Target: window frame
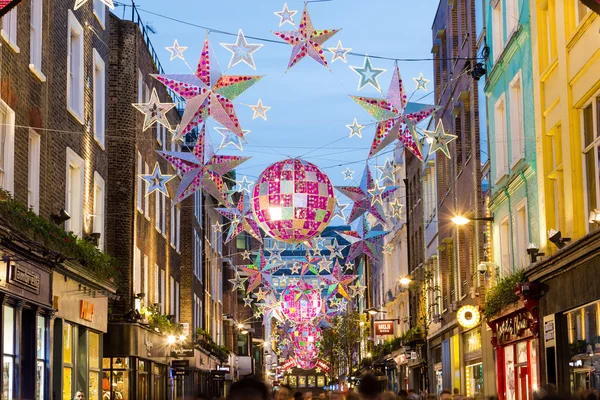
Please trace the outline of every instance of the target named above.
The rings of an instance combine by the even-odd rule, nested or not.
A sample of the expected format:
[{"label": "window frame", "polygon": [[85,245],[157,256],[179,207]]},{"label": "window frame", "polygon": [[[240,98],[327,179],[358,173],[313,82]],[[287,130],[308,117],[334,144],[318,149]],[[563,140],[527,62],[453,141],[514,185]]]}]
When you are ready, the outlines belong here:
[{"label": "window frame", "polygon": [[[99,232],[101,235],[97,246],[100,250],[104,250],[105,240],[105,223],[106,201],[106,187],[104,178],[96,171],[94,173],[94,187],[93,210],[94,215],[93,216],[92,232],[94,233]],[[98,214],[98,208],[97,189],[99,188],[102,195],[101,214]]]},{"label": "window frame", "polygon": [[[523,87],[522,72],[520,69],[512,79],[509,85],[509,109],[511,126],[510,127],[511,159],[510,168],[514,167],[517,163],[525,157],[525,135],[523,121],[524,114],[523,105]],[[518,112],[517,116],[513,116],[513,112],[517,107],[513,105],[516,101],[518,100]],[[514,99],[514,90],[518,86],[519,94],[518,99]],[[517,128],[518,137],[516,137],[513,128]],[[517,143],[519,147],[517,152],[514,151]]]},{"label": "window frame", "polygon": [[[3,175],[0,185],[3,189],[14,195],[14,179],[15,135],[15,112],[0,98],[0,113],[5,113],[7,123],[1,125],[0,129],[6,129],[6,136],[4,144],[4,152],[3,156],[4,160],[4,167],[2,171]],[[6,179],[6,185],[4,182]]]},{"label": "window frame", "polygon": [[99,145],[104,150],[105,148],[106,120],[106,103],[105,99],[106,95],[106,72],[105,63],[98,51],[94,47],[93,52],[93,103],[92,107],[93,113],[93,122],[94,138]]},{"label": "window frame", "polygon": [[40,190],[40,172],[41,167],[40,163],[41,149],[41,135],[34,130],[30,128],[28,138],[28,208],[32,209],[37,214],[39,214]]},{"label": "window frame", "polygon": [[[527,247],[529,243],[529,225],[528,227],[529,218],[527,198],[525,198],[515,206],[515,222],[516,227],[515,242],[515,251],[514,253],[518,255],[519,261],[517,268],[524,268],[529,265],[527,251]],[[524,226],[520,227],[519,214],[522,210],[525,216],[524,221]],[[522,229],[525,237],[523,238],[520,237],[520,229]]]},{"label": "window frame", "polygon": [[[596,92],[590,99],[581,109],[580,115],[581,139],[583,148],[582,151],[582,165],[585,197],[584,198],[587,213],[585,213],[587,234],[594,230],[593,228],[599,228],[594,224],[589,224],[588,218],[591,212],[596,209],[600,209],[600,180],[599,176],[600,170],[597,160],[600,160],[600,92]],[[595,186],[596,196],[596,205],[591,205],[589,197],[588,176],[589,172],[586,163],[586,157],[591,150],[593,152],[594,168],[594,176],[596,176]],[[590,144],[586,145],[585,132],[585,110],[591,106],[592,114],[592,131],[593,139]]]},{"label": "window frame", "polygon": [[[67,94],[67,109],[74,118],[83,125],[85,124],[84,117],[84,70],[84,32],[83,28],[71,10],[68,10],[67,48],[67,66],[66,70],[67,76],[67,82],[66,86]],[[73,45],[72,38],[73,34],[79,38],[77,45],[80,53],[78,69],[78,76],[73,78],[73,80],[77,79],[78,83],[74,86],[78,92],[77,99],[73,99],[71,93],[72,89],[71,87],[72,49]]]},{"label": "window frame", "polygon": [[95,17],[103,31],[104,30],[106,29],[106,5],[101,1],[103,0],[93,0],[93,13]]},{"label": "window frame", "polygon": [[[143,191],[144,197],[144,216],[149,222],[150,220],[150,197],[151,196],[147,195],[149,187],[149,182],[145,181],[147,180],[142,180],[142,181],[144,185]],[[144,175],[148,175],[150,174],[150,170],[149,166],[147,162],[144,162]]]},{"label": "window frame", "polygon": [[496,0],[496,4],[492,4],[492,42],[493,52],[492,57],[494,62],[497,61],[500,56],[503,52],[505,46],[503,20],[503,13],[502,0]]},{"label": "window frame", "polygon": [[[513,272],[512,257],[513,251],[512,250],[513,245],[511,239],[511,220],[508,214],[499,219],[498,230],[498,237],[500,256],[500,270],[505,273],[501,276],[506,276]],[[502,239],[502,227],[505,223],[507,227],[506,232],[507,232],[506,245]],[[503,251],[505,245],[508,251],[507,255],[508,261],[508,265],[502,265],[504,256]]]},{"label": "window frame", "polygon": [[[14,396],[17,385],[15,373],[16,365],[15,367],[16,352],[16,348],[15,344],[16,340],[16,322],[15,320],[17,311],[16,308],[9,304],[2,304],[2,335],[3,345],[2,362],[4,367],[6,357],[12,360],[11,364],[12,366],[12,376],[10,376],[9,387],[9,391],[13,396],[8,395],[11,400]],[[13,345],[12,352],[7,352],[7,350],[4,341],[6,339],[6,335],[4,335],[4,331],[6,328],[6,318],[7,314],[6,309],[8,308],[12,310],[12,333]],[[3,367],[3,375],[6,373]],[[4,376],[1,377],[3,383]]]},{"label": "window frame", "polygon": [[30,25],[30,61],[29,68],[34,75],[42,82],[46,82],[46,78],[42,71],[43,57],[43,0],[31,0]]},{"label": "window frame", "polygon": [[[20,53],[20,49],[17,42],[18,40],[18,6],[16,6],[7,13],[2,17],[2,27],[0,30],[0,35],[6,42],[12,50],[16,53]],[[7,24],[9,29],[5,29]]]},{"label": "window frame", "polygon": [[137,155],[137,173],[136,204],[137,209],[140,213],[144,214],[144,208],[143,210],[145,193],[142,191],[145,187],[144,181],[141,176],[145,173],[143,168],[144,166],[142,155],[138,150]]},{"label": "window frame", "polygon": [[[506,98],[505,93],[503,93],[494,104],[494,137],[497,150],[502,150],[496,152],[495,163],[495,182],[499,181],[508,174],[508,150],[507,143],[508,139],[506,117]],[[498,118],[500,105],[502,109],[502,118]],[[502,160],[502,169],[499,168],[499,160]],[[498,133],[501,133],[502,139],[500,142]],[[499,129],[499,122],[503,123],[501,129]]]},{"label": "window frame", "polygon": [[[65,186],[66,190],[65,197],[65,209],[71,218],[65,222],[65,231],[71,231],[76,235],[81,238],[83,233],[84,223],[83,212],[84,208],[85,176],[85,164],[83,159],[74,151],[69,147],[66,148],[66,182]],[[80,170],[79,185],[81,189],[79,199],[80,209],[76,210],[78,215],[76,216],[72,209],[72,205],[69,201],[70,179],[70,168],[73,166]],[[74,225],[79,229],[79,233],[73,230]]]}]

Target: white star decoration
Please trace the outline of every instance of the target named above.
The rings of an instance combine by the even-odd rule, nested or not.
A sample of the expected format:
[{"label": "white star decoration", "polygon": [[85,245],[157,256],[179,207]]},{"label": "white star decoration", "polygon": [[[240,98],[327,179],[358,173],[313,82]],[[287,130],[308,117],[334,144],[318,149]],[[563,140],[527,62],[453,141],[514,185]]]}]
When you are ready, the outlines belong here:
[{"label": "white star decoration", "polygon": [[168,193],[166,187],[166,183],[173,179],[177,175],[163,175],[157,162],[154,169],[153,173],[150,175],[140,175],[141,178],[149,184],[148,191],[147,189],[146,195],[150,195],[152,193],[157,190],[162,193],[168,197]]},{"label": "white star decoration", "polygon": [[178,58],[185,61],[185,59],[183,55],[183,52],[188,49],[188,47],[182,46],[180,46],[177,39],[175,39],[173,46],[164,48],[171,53],[170,57],[170,61],[174,60],[174,59]]},{"label": "white star decoration", "polygon": [[345,63],[347,63],[346,54],[352,50],[351,48],[343,48],[341,40],[340,40],[335,48],[328,48],[328,49],[332,54],[332,59],[331,61],[332,63],[339,59]]},{"label": "white star decoration", "polygon": [[353,175],[355,171],[351,170],[347,167],[345,171],[342,171],[342,173],[344,176],[344,180],[351,180],[353,179]]},{"label": "white star decoration", "polygon": [[246,250],[242,253],[243,260],[251,260],[252,253],[250,251]]},{"label": "white star decoration", "polygon": [[336,206],[334,215],[332,218],[338,217],[342,219],[344,222],[346,221],[345,210],[349,205],[349,203],[343,204],[342,205],[336,197]]},{"label": "white star decoration", "polygon": [[285,3],[282,11],[273,13],[279,17],[280,17],[280,21],[279,25],[280,27],[284,25],[285,23],[289,23],[290,25],[295,26],[295,24],[293,20],[293,16],[299,11],[295,10],[289,10],[288,7],[287,3]]},{"label": "white star decoration", "polygon": [[366,126],[358,124],[357,120],[358,119],[354,118],[353,124],[347,125],[345,126],[350,130],[350,134],[349,138],[352,138],[353,136],[357,136],[362,139],[362,132],[361,134],[362,129]]},{"label": "white star decoration", "polygon": [[266,112],[270,110],[271,108],[272,107],[264,106],[261,99],[259,99],[257,104],[255,105],[248,105],[253,111],[254,113],[252,119],[255,119],[259,117],[265,120],[266,121],[267,119]]},{"label": "white star decoration", "polygon": [[240,192],[246,191],[249,195],[251,193],[251,189],[253,184],[254,184],[254,181],[249,181],[246,176],[243,176],[242,180],[240,181],[236,180],[236,184],[238,188],[237,191]]},{"label": "white star decoration", "polygon": [[393,202],[389,203],[392,208],[392,216],[394,217],[401,218],[402,213],[404,206],[404,205],[398,202],[400,201],[396,198]]},{"label": "white star decoration", "polygon": [[388,244],[384,245],[382,251],[384,254],[391,255],[393,250],[393,247],[391,243],[386,243]]},{"label": "white star decoration", "polygon": [[427,87],[426,86],[430,81],[423,76],[423,72],[422,74],[421,72],[418,78],[413,78],[417,85],[415,90],[417,90],[421,89],[425,91],[427,91]]},{"label": "white star decoration", "polygon": [[387,159],[386,157],[386,163],[382,166],[376,166],[376,167],[380,172],[380,178],[379,176],[380,181],[384,184],[389,180],[389,184],[393,185],[395,183],[394,174],[395,171],[393,165],[388,157]]},{"label": "white star decoration", "polygon": [[386,69],[373,68],[370,61],[369,56],[365,56],[363,67],[353,66],[349,67],[356,73],[360,76],[360,78],[358,86],[358,90],[360,90],[369,84],[374,87],[377,91],[381,92],[381,88],[378,81],[378,77],[386,71]]},{"label": "white star decoration", "polygon": [[[80,7],[84,4],[89,0],[76,0],[73,9],[76,10],[80,8]],[[113,0],[99,0],[103,3],[110,8],[113,9],[115,8]]]},{"label": "white star decoration", "polygon": [[435,131],[428,131],[424,130],[423,132],[431,141],[429,152],[430,155],[435,152],[440,151],[448,158],[451,158],[450,152],[448,146],[449,143],[457,139],[458,136],[451,134],[445,132],[442,121],[440,118],[436,127]]},{"label": "white star decoration", "polygon": [[143,128],[144,132],[157,122],[163,125],[170,131],[171,127],[167,119],[167,114],[171,109],[175,107],[175,104],[169,103],[160,103],[156,88],[153,88],[150,99],[148,103],[137,103],[131,104],[146,116],[145,117]]},{"label": "white star decoration", "polygon": [[240,137],[234,133],[227,129],[222,127],[214,127],[215,130],[222,136],[222,140],[219,149],[223,149],[230,145],[235,146],[238,150],[243,151],[243,143],[246,143],[245,139],[246,135],[250,133],[250,130],[242,130],[243,136],[245,137]]},{"label": "white star decoration", "polygon": [[256,71],[256,66],[253,58],[253,54],[258,50],[263,47],[263,44],[251,44],[247,43],[246,39],[241,29],[240,29],[237,36],[236,43],[230,44],[224,43],[220,43],[223,47],[232,53],[228,68],[231,68],[241,62],[243,62],[250,67]]}]

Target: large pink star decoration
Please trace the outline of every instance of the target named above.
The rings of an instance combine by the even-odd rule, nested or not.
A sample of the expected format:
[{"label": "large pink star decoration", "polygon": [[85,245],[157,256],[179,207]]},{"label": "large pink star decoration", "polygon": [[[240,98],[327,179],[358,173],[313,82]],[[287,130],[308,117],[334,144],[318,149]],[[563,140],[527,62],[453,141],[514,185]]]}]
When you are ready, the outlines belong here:
[{"label": "large pink star decoration", "polygon": [[[344,186],[335,188],[354,202],[352,210],[349,216],[348,223],[351,223],[361,216],[368,212],[379,221],[383,224],[387,224],[383,207],[382,201],[391,196],[398,188],[397,186],[390,186],[386,187],[382,190],[380,187],[375,185],[369,166],[367,165],[364,172],[359,186]],[[376,189],[379,189],[376,194]]]},{"label": "large pink star decoration", "polygon": [[230,220],[230,225],[228,233],[224,243],[227,243],[244,231],[248,233],[257,240],[262,243],[262,239],[259,227],[255,220],[252,211],[249,206],[245,204],[243,191],[240,195],[237,205],[238,206],[225,208],[217,208],[216,211]]},{"label": "large pink star decoration", "polygon": [[348,293],[348,287],[357,277],[357,275],[345,275],[340,265],[338,260],[336,259],[333,269],[330,275],[322,277],[322,280],[326,283],[327,287],[327,294],[330,298],[338,294],[349,300],[351,299]]},{"label": "large pink star decoration", "polygon": [[315,30],[308,12],[306,5],[305,5],[299,27],[298,31],[282,31],[274,32],[274,34],[282,39],[293,47],[291,56],[288,65],[288,70],[302,59],[307,56],[313,59],[323,66],[328,67],[328,64],[322,46],[325,42],[337,33],[341,29],[323,30]]},{"label": "large pink star decoration", "polygon": [[247,291],[251,292],[261,285],[262,285],[269,289],[273,286],[272,275],[275,272],[283,266],[282,264],[273,264],[267,263],[263,249],[260,249],[255,259],[254,264],[245,266],[238,267],[239,270],[249,277]]},{"label": "large pink star decoration", "polygon": [[372,230],[367,218],[363,216],[356,231],[336,231],[345,239],[351,243],[350,249],[347,258],[347,262],[351,261],[362,254],[366,255],[373,260],[379,261],[379,252],[376,248],[379,244],[378,242],[386,236],[390,231],[376,231]]},{"label": "large pink star decoration", "polygon": [[243,132],[234,108],[232,101],[251,86],[260,80],[263,76],[230,76],[222,75],[216,63],[212,64],[211,60],[208,36],[204,40],[203,48],[195,74],[180,74],[152,75],[165,86],[184,98],[187,102],[180,126],[175,135],[174,140],[180,139],[205,121],[210,116],[225,128],[242,138]]},{"label": "large pink star decoration", "polygon": [[176,169],[183,175],[174,200],[177,204],[194,193],[200,188],[202,188],[220,203],[227,204],[226,187],[223,176],[244,162],[249,159],[249,157],[217,155],[212,151],[210,144],[206,144],[205,126],[203,126],[196,143],[193,152],[173,152],[157,151],[157,153],[167,160]]},{"label": "large pink star decoration", "polygon": [[416,125],[433,114],[440,107],[417,103],[409,103],[397,64],[394,69],[392,80],[386,98],[371,98],[360,96],[350,96],[378,122],[376,133],[370,150],[369,157],[374,155],[398,138],[401,143],[419,159],[423,159],[416,129]]}]

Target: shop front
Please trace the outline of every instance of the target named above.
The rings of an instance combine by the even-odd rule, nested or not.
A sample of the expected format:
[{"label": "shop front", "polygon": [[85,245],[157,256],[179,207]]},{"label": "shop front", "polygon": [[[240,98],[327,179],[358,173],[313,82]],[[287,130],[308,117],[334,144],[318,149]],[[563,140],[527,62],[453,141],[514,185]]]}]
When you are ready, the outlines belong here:
[{"label": "shop front", "polygon": [[479,326],[478,327],[462,334],[463,338],[463,343],[465,371],[464,375],[465,379],[465,394],[469,397],[478,398],[482,396],[484,392],[484,380],[482,356],[482,351],[481,330]]}]

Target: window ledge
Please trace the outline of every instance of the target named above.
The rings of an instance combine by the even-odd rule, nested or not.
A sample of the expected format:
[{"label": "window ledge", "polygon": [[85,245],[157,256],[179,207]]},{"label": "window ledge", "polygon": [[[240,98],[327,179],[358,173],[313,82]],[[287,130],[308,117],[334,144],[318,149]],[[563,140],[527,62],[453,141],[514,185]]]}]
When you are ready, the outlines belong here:
[{"label": "window ledge", "polygon": [[8,36],[8,35],[4,30],[0,30],[0,35],[6,42],[16,53],[20,53],[20,49],[16,43],[12,42]]},{"label": "window ledge", "polygon": [[142,209],[138,207],[136,207],[138,212],[142,213],[143,215],[143,209]]},{"label": "window ledge", "polygon": [[46,76],[39,70],[35,64],[29,64],[29,68],[32,73],[42,82],[46,82]]},{"label": "window ledge", "polygon": [[85,125],[84,124],[83,116],[80,115],[74,110],[69,106],[67,106],[67,110],[81,125]]},{"label": "window ledge", "polygon": [[[101,141],[96,133],[94,133],[94,139],[95,141],[103,151],[106,150],[105,147],[105,145],[103,141]],[[138,209],[139,211],[139,208]]]},{"label": "window ledge", "polygon": [[[93,13],[101,28],[104,30],[106,29],[105,24],[105,23],[101,18],[97,12],[97,10],[94,10]],[[105,15],[106,17],[106,13],[105,11]]]}]

